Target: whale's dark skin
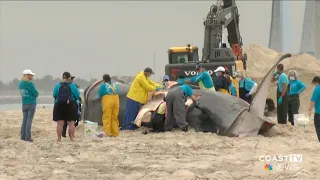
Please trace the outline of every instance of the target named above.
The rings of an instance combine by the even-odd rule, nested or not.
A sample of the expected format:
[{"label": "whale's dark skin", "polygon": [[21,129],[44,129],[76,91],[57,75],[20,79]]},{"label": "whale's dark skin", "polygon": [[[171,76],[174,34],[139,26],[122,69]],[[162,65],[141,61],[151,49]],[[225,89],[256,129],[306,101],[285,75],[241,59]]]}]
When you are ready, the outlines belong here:
[{"label": "whale's dark skin", "polygon": [[[198,109],[192,105],[190,105],[187,111],[187,121],[191,127],[192,127],[198,132],[215,132],[221,135],[232,136],[239,136],[254,135],[268,130],[275,124],[265,116],[264,117],[265,104],[267,97],[270,82],[272,78],[274,69],[283,60],[292,56],[289,54],[285,54],[279,58],[276,62],[270,69],[259,86],[255,95],[253,98],[251,105],[239,98],[222,93],[203,90],[194,90],[195,95],[199,97],[198,101],[200,105]],[[97,122],[102,126],[101,115],[101,103],[97,93],[99,86],[103,81],[102,80],[96,82],[87,88],[84,93],[84,103],[82,111],[82,119]],[[130,86],[131,85],[118,82],[119,90],[120,108],[118,117],[120,126],[123,126],[122,121],[124,115],[126,96]],[[147,108],[149,104],[160,104],[161,100],[158,99],[149,101],[140,109]]]}]

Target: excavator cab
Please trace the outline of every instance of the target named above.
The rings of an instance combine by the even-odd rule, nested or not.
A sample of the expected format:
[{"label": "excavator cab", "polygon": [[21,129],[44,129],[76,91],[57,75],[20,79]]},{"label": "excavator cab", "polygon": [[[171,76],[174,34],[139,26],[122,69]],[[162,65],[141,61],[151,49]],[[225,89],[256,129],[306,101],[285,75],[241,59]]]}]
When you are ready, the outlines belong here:
[{"label": "excavator cab", "polygon": [[183,46],[171,47],[168,49],[168,54],[169,64],[181,64],[193,62],[197,62],[199,61],[198,48],[197,46],[191,46],[189,43],[187,46]]}]

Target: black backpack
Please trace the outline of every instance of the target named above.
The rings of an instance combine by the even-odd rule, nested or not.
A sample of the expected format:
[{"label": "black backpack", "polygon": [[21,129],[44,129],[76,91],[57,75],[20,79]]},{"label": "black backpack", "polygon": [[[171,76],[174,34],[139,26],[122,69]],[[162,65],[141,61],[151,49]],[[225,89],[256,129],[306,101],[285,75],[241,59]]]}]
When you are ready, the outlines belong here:
[{"label": "black backpack", "polygon": [[57,96],[57,102],[62,103],[68,103],[70,101],[71,95],[71,91],[69,85],[69,83],[60,83],[60,85]]}]

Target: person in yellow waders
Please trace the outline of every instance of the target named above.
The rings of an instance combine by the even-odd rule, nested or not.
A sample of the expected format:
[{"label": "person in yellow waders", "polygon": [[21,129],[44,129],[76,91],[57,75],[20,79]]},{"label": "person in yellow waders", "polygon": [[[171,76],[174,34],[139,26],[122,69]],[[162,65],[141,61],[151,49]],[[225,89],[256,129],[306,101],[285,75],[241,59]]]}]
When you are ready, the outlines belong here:
[{"label": "person in yellow waders", "polygon": [[116,83],[112,83],[110,75],[106,74],[102,77],[104,82],[100,85],[100,87],[98,91],[98,96],[101,100],[102,108],[102,117],[103,129],[105,133],[106,136],[114,137],[118,136],[119,120],[118,122],[119,104],[119,91],[118,87]]},{"label": "person in yellow waders", "polygon": [[225,68],[221,66],[219,66],[214,72],[217,77],[214,82],[215,83],[213,83],[216,90],[216,91],[226,94],[230,94],[229,89],[230,81],[224,76],[225,74]]}]

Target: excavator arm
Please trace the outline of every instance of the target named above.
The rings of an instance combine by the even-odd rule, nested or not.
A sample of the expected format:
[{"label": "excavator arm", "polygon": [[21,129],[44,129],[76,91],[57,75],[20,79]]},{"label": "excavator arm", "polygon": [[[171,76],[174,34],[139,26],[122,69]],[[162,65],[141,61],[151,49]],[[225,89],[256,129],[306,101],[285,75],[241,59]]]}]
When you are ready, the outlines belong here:
[{"label": "excavator arm", "polygon": [[216,4],[211,6],[210,10],[204,22],[205,30],[204,40],[203,53],[202,61],[206,62],[211,59],[214,59],[217,55],[215,49],[218,48],[224,48],[226,44],[222,44],[222,39],[223,27],[227,29],[228,33],[228,42],[233,53],[238,60],[242,60],[243,62],[244,69],[246,69],[246,54],[243,55],[242,50],[242,39],[240,35],[239,24],[239,16],[238,9],[235,3],[235,0],[218,0]]},{"label": "excavator arm", "polygon": [[205,62],[211,59],[212,59],[212,55],[214,54],[214,50],[215,48],[219,48],[222,41],[222,34],[223,30],[222,29],[223,25],[221,24],[219,19],[217,15],[218,7],[218,5],[212,5],[203,24],[204,24],[205,28],[204,37],[204,45],[202,51],[202,61]]},{"label": "excavator arm", "polygon": [[218,0],[224,4],[218,7],[217,15],[219,19],[220,23],[224,25],[228,32],[228,42],[234,53],[237,58],[237,59],[241,60],[243,59],[242,54],[242,44],[243,46],[241,35],[240,37],[239,22],[239,16],[238,9],[236,5],[235,0]]}]

